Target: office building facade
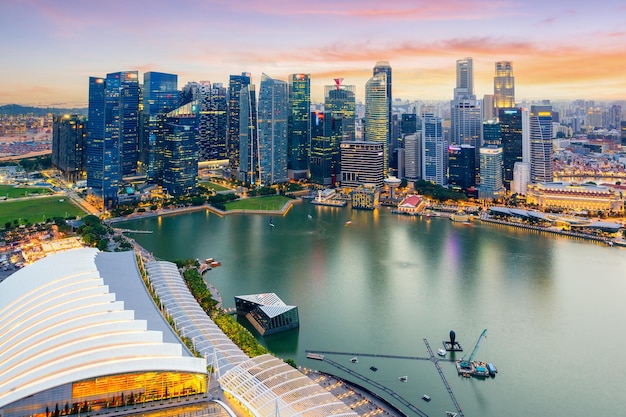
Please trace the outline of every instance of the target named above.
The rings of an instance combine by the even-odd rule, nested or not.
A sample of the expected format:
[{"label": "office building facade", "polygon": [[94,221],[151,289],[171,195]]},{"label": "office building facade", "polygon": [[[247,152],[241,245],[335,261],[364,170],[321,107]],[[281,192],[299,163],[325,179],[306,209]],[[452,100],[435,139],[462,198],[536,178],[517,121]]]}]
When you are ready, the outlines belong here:
[{"label": "office building facade", "polygon": [[393,131],[392,121],[393,119],[393,113],[392,80],[392,69],[388,61],[378,61],[374,66],[372,75],[375,76],[378,74],[385,73],[386,86],[387,108],[387,117],[389,125],[388,131],[391,139],[391,135]]},{"label": "office building facade", "polygon": [[494,90],[494,106],[498,113],[500,109],[507,108],[511,108],[515,107],[515,91],[513,69],[512,62],[508,61],[500,61],[495,63]]},{"label": "office building facade", "polygon": [[163,188],[169,194],[175,197],[196,194],[198,170],[198,143],[197,139],[198,131],[198,106],[196,102],[191,102],[167,114],[165,122],[163,175],[162,184]]},{"label": "office building facade", "polygon": [[548,105],[532,105],[529,117],[530,139],[530,175],[532,183],[545,182],[553,182],[552,154],[553,147],[552,140],[552,106]]},{"label": "office building facade", "polygon": [[288,181],[287,163],[288,145],[288,87],[286,82],[279,80],[273,79],[263,73],[260,86],[258,106],[258,122],[259,176],[261,184],[269,185]]},{"label": "office building facade", "polygon": [[310,116],[311,122],[311,141],[310,176],[311,182],[317,184],[329,187],[333,186],[337,183],[339,174],[341,169],[340,147],[341,141],[342,119],[334,120],[332,112],[311,112]]},{"label": "office building facade", "polygon": [[239,75],[230,75],[229,79],[228,94],[227,117],[228,121],[227,134],[227,153],[229,161],[229,168],[230,172],[235,173],[238,171],[240,146],[239,145],[240,135],[239,137],[240,121],[240,93],[243,88],[251,84],[251,74],[244,72]]},{"label": "office building facade", "polygon": [[387,90],[387,77],[385,72],[379,72],[367,81],[365,89],[365,138],[367,142],[373,142],[380,143],[383,147],[384,160],[383,163],[383,172],[388,174],[389,166],[389,145],[390,131],[389,108]]},{"label": "office building facade", "polygon": [[477,168],[475,164],[475,160],[476,148],[470,145],[464,145],[450,145],[448,148],[448,185],[459,188],[463,190],[468,190],[476,185],[475,179],[476,179]]},{"label": "office building facade", "polygon": [[66,180],[72,182],[76,182],[84,177],[86,159],[85,148],[87,132],[86,123],[85,119],[76,115],[64,115],[60,116],[54,116],[53,120],[52,141],[52,150],[51,161],[53,166],[60,170]]},{"label": "office building facade", "polygon": [[341,125],[341,136],[338,141],[351,141],[355,140],[355,114],[356,104],[355,97],[356,87],[353,85],[342,85],[342,79],[335,79],[335,85],[329,86],[325,86],[325,96],[324,111],[331,113],[332,118],[336,121],[340,121]]},{"label": "office building facade", "polygon": [[478,195],[481,200],[496,200],[505,196],[505,192],[502,177],[502,148],[494,146],[480,148],[480,182]]},{"label": "office building facade", "polygon": [[199,156],[199,161],[209,161],[222,160],[227,158],[226,146],[227,126],[228,121],[227,116],[227,105],[226,88],[220,83],[211,83],[208,81],[201,81],[199,84],[198,144]]},{"label": "office building facade", "polygon": [[443,122],[441,118],[435,117],[431,114],[424,114],[422,118],[422,179],[444,186],[447,184],[448,142],[444,139],[442,124]]},{"label": "office building facade", "polygon": [[346,141],[341,143],[340,147],[341,151],[341,187],[354,188],[368,184],[380,189],[384,186],[384,173],[383,169],[384,157],[383,144],[378,142],[356,141]]},{"label": "office building facade", "polygon": [[310,94],[310,74],[293,74],[289,76],[289,106],[288,129],[288,178],[295,180],[304,180],[308,178],[309,174],[311,132],[310,107],[311,103]]},{"label": "office building facade", "polygon": [[256,184],[259,179],[259,153],[258,140],[257,117],[256,91],[254,84],[243,86],[239,95],[240,103],[239,107],[240,111],[239,143],[239,147],[238,179],[248,184]]},{"label": "office building facade", "polygon": [[422,131],[416,131],[415,133],[406,135],[404,137],[404,149],[403,177],[410,181],[416,181],[421,178],[422,172]]},{"label": "office building facade", "polygon": [[501,134],[501,144],[503,151],[503,181],[506,188],[510,190],[513,179],[514,167],[517,162],[523,162],[523,113],[526,111],[521,108],[500,108],[498,117]]}]

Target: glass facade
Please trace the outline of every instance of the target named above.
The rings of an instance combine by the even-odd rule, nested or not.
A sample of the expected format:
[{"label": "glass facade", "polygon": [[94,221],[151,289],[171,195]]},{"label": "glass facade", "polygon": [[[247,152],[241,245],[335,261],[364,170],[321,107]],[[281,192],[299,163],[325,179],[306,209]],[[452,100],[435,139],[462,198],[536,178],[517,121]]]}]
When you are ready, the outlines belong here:
[{"label": "glass facade", "polygon": [[548,105],[532,105],[530,113],[530,174],[532,183],[545,182],[553,182],[552,154],[552,106]]},{"label": "glass facade", "polygon": [[448,149],[448,167],[449,171],[448,180],[449,185],[457,186],[464,190],[475,186],[475,181],[477,168],[475,164],[475,160],[476,148],[469,145],[451,145]]},{"label": "glass facade", "polygon": [[239,150],[238,179],[249,184],[254,184],[258,182],[259,158],[259,154],[257,134],[257,114],[255,85],[247,85],[242,88],[240,92],[240,107]]},{"label": "glass facade", "polygon": [[259,176],[261,184],[268,185],[288,181],[287,162],[288,142],[287,144],[288,94],[287,82],[273,79],[263,73],[260,88],[258,106],[258,131],[259,165]]},{"label": "glass facade", "polygon": [[104,376],[76,382],[51,389],[28,397],[2,408],[2,417],[53,417],[86,414],[105,413],[152,401],[157,401],[207,393],[206,375],[198,374],[171,372],[156,372],[134,373]]},{"label": "glass facade", "polygon": [[165,142],[163,176],[163,187],[172,196],[193,195],[196,191],[198,172],[197,118],[197,102],[192,102],[168,114],[165,124]]},{"label": "glass facade", "polygon": [[310,74],[292,74],[289,78],[289,108],[288,131],[288,168],[289,178],[294,180],[307,179],[309,175],[309,170],[311,131],[310,108]]},{"label": "glass facade", "polygon": [[333,119],[341,121],[341,136],[338,141],[350,141],[355,140],[355,109],[356,105],[355,98],[355,86],[351,85],[341,85],[341,79],[336,79],[336,85],[330,86],[325,86],[325,99],[324,110],[331,113]]},{"label": "glass facade", "polygon": [[440,185],[447,185],[448,142],[443,138],[442,119],[435,117],[431,114],[424,114],[422,120],[422,160],[423,162],[422,179],[433,182]]},{"label": "glass facade", "polygon": [[509,108],[515,107],[515,99],[514,80],[512,62],[508,61],[495,62],[494,93],[494,105],[496,109]]},{"label": "glass facade", "polygon": [[341,156],[341,185],[344,187],[356,187],[367,184],[371,184],[379,189],[383,187],[384,183],[383,162],[383,144],[376,142],[347,141],[340,144]]},{"label": "glass facade", "polygon": [[52,165],[59,169],[68,180],[72,182],[76,182],[84,176],[86,155],[84,151],[87,133],[85,119],[76,115],[64,115],[62,116],[54,116],[53,121],[52,144]]},{"label": "glass facade", "polygon": [[326,186],[333,186],[337,182],[341,164],[340,153],[340,149],[342,125],[342,119],[337,120],[333,118],[332,113],[328,112],[312,112],[310,116],[311,118],[311,156],[310,167],[311,173],[311,182]]},{"label": "glass facade", "polygon": [[251,79],[250,73],[243,73],[240,75],[230,75],[228,90],[228,96],[227,117],[228,121],[227,140],[227,152],[230,166],[235,173],[239,167],[240,137],[240,93],[243,88],[250,85]]},{"label": "glass facade", "polygon": [[227,105],[226,88],[220,83],[216,83],[212,84],[207,81],[199,82],[199,126],[198,135],[199,161],[206,161],[226,159],[227,155],[226,147],[227,125],[228,121],[227,116]]},{"label": "glass facade", "polygon": [[482,199],[497,199],[502,197],[505,191],[502,179],[502,148],[497,147],[484,147],[480,149],[480,175],[479,198]]},{"label": "glass facade", "polygon": [[390,131],[389,108],[387,92],[387,77],[385,72],[379,72],[366,82],[365,101],[365,138],[367,142],[373,142],[380,143],[383,147],[383,153],[384,157],[383,166],[383,172],[387,173],[389,169],[389,145]]},{"label": "glass facade", "polygon": [[503,149],[503,179],[505,187],[510,190],[513,179],[514,168],[516,162],[523,162],[522,148],[523,144],[522,125],[522,108],[501,108],[498,115],[500,124],[502,141],[501,145]]}]

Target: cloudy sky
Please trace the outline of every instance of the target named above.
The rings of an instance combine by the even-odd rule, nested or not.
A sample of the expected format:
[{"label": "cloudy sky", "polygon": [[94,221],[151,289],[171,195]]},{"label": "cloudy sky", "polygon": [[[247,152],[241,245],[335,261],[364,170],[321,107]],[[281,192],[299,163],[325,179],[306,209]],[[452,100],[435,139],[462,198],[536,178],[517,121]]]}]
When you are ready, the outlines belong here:
[{"label": "cloudy sky", "polygon": [[302,72],[312,74],[312,100],[323,101],[323,86],[333,84],[332,78],[344,77],[344,84],[356,85],[358,98],[363,99],[364,85],[377,60],[389,61],[393,70],[393,98],[432,100],[449,100],[455,84],[455,60],[466,57],[473,57],[476,95],[493,93],[494,62],[502,60],[513,61],[517,99],[571,99],[626,100],[626,2],[622,0],[320,0],[312,1],[290,0],[125,0],[0,0],[0,104],[13,103],[35,105],[87,105],[88,76],[103,76],[111,72],[128,70],[169,72],[179,74],[179,88],[189,81],[207,80],[227,84],[229,75],[249,71],[257,84],[263,72],[274,78],[287,79],[288,74]]}]

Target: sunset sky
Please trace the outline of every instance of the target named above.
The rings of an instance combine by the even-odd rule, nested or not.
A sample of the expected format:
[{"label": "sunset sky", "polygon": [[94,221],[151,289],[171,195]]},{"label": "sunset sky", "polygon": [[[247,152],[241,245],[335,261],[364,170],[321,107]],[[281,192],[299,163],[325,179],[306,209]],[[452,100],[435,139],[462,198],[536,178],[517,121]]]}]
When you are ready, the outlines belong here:
[{"label": "sunset sky", "polygon": [[475,91],[478,97],[493,93],[494,62],[501,60],[513,61],[517,99],[592,99],[609,101],[626,99],[626,2],[617,0],[524,0],[333,0],[302,1],[298,0],[155,0],[149,1],[35,0],[1,1],[0,5],[0,28],[2,57],[0,61],[0,104],[87,106],[88,76],[101,76],[121,70],[158,71],[179,74],[179,88],[189,81],[228,82],[229,75],[250,72],[257,85],[263,72],[274,78],[287,80],[288,74],[302,72],[312,74],[312,101],[323,101],[323,86],[333,84],[333,78],[344,77],[344,84],[356,85],[358,99],[362,100],[365,83],[377,60],[389,61],[393,71],[393,97],[402,99],[451,100],[455,81],[455,61],[470,56],[474,61]]}]

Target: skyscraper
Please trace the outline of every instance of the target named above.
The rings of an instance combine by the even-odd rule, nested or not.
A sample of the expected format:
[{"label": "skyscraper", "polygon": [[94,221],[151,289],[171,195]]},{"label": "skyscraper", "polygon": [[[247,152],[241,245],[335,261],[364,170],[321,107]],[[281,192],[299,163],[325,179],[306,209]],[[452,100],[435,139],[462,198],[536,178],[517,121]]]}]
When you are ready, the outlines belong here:
[{"label": "skyscraper", "polygon": [[448,148],[448,185],[459,187],[463,190],[468,190],[476,185],[476,173],[478,169],[476,166],[475,161],[476,148],[470,145],[462,144],[464,145],[450,145]]},{"label": "skyscraper", "polygon": [[482,122],[483,138],[483,146],[495,146],[500,147],[502,142],[502,133],[501,126],[498,119],[489,119]]},{"label": "skyscraper", "polygon": [[501,144],[503,151],[503,182],[506,188],[510,190],[514,174],[514,169],[516,162],[523,162],[523,112],[526,112],[521,108],[501,108],[499,111],[499,123],[501,130]]},{"label": "skyscraper", "polygon": [[249,184],[256,184],[259,179],[259,154],[257,128],[257,111],[255,86],[252,83],[241,88],[239,96],[239,103],[240,115],[239,120],[240,124],[239,131],[239,152],[238,175],[239,180]]},{"label": "skyscraper", "polygon": [[310,164],[311,178],[311,182],[325,186],[333,186],[337,182],[341,164],[340,155],[341,133],[342,126],[341,119],[335,121],[331,112],[311,112],[311,159]]},{"label": "skyscraper", "polygon": [[163,127],[158,121],[161,114],[169,112],[177,107],[180,99],[177,84],[177,75],[157,72],[145,72],[144,77],[142,96],[143,101],[141,138],[140,143],[140,171],[145,174],[151,182],[160,182],[162,177],[164,144]]},{"label": "skyscraper", "polygon": [[498,199],[504,196],[505,190],[502,179],[502,148],[495,146],[489,146],[480,148],[480,175],[479,198],[484,199],[493,200]]},{"label": "skyscraper", "polygon": [[355,86],[351,85],[344,85],[340,82],[343,80],[339,78],[335,80],[335,85],[329,86],[325,86],[325,101],[324,110],[331,113],[332,117],[336,122],[341,124],[341,136],[338,141],[351,141],[355,140],[355,109],[356,105],[355,98]]},{"label": "skyscraper", "polygon": [[136,174],[138,161],[139,105],[139,88],[137,71],[126,71],[108,74],[106,78],[90,77],[89,92],[89,120],[87,134],[87,185],[93,193],[101,197],[105,208],[111,208],[116,206],[118,201],[117,194],[124,175]]},{"label": "skyscraper", "polygon": [[228,91],[228,104],[227,108],[228,116],[227,147],[227,151],[231,172],[237,173],[239,164],[239,149],[240,107],[240,93],[243,88],[251,84],[251,74],[243,72],[241,75],[230,75]]},{"label": "skyscraper", "polygon": [[165,132],[163,163],[163,187],[171,196],[180,196],[194,194],[196,190],[198,173],[198,144],[197,140],[198,128],[198,103],[193,101],[172,111],[165,116],[164,128]]},{"label": "skyscraper", "polygon": [[[472,58],[465,58],[456,61],[456,86],[454,90],[454,97],[451,103],[451,132],[450,139],[452,144],[460,145],[464,144],[474,146],[477,150],[480,146],[482,116],[480,104],[474,93],[473,76],[473,62]],[[479,166],[478,153],[476,156],[476,166]]]},{"label": "skyscraper", "polygon": [[530,113],[530,178],[532,183],[545,182],[553,182],[552,156],[552,106],[548,105],[532,105]]},{"label": "skyscraper", "polygon": [[288,181],[287,162],[288,143],[287,139],[288,123],[288,87],[286,82],[279,80],[273,79],[263,73],[261,81],[258,105],[258,130],[260,183],[266,185]]},{"label": "skyscraper", "polygon": [[310,143],[311,139],[310,100],[310,74],[293,74],[289,76],[289,107],[288,130],[288,178],[295,180],[307,179],[309,175]]},{"label": "skyscraper", "polygon": [[199,161],[205,161],[226,159],[227,109],[226,88],[224,88],[222,83],[211,83],[208,81],[201,81],[199,84],[199,117],[198,121],[199,125],[198,137],[199,153]]},{"label": "skyscraper", "polygon": [[515,97],[514,80],[512,62],[508,61],[500,61],[495,63],[494,90],[494,105],[497,111],[502,108],[511,108],[515,107]]},{"label": "skyscraper", "polygon": [[365,137],[366,141],[380,143],[383,147],[384,156],[383,167],[383,172],[387,175],[389,167],[389,138],[390,132],[389,107],[388,102],[386,73],[381,71],[368,80],[366,84],[365,99]]},{"label": "skyscraper", "polygon": [[422,118],[422,179],[433,182],[440,185],[447,185],[447,176],[448,144],[443,135],[442,123],[442,119],[435,117],[431,114],[424,114]]},{"label": "skyscraper", "polygon": [[350,141],[341,142],[341,186],[352,188],[368,184],[370,184],[379,189],[384,186],[383,159],[384,155],[383,150],[383,145],[378,142]]},{"label": "skyscraper", "polygon": [[60,116],[54,116],[53,120],[52,143],[52,153],[51,157],[52,165],[61,171],[68,181],[75,182],[82,178],[85,171],[85,166],[86,154],[85,156],[86,126],[85,119],[76,115],[64,115]]},{"label": "skyscraper", "polygon": [[393,130],[392,125],[393,116],[393,112],[392,81],[392,69],[388,61],[378,61],[373,69],[373,76],[383,72],[386,76],[386,91],[388,107],[387,111],[389,123],[389,127],[388,131],[390,136]]},{"label": "skyscraper", "polygon": [[415,181],[421,178],[422,172],[422,131],[416,131],[415,133],[404,136],[404,177],[409,181]]}]

